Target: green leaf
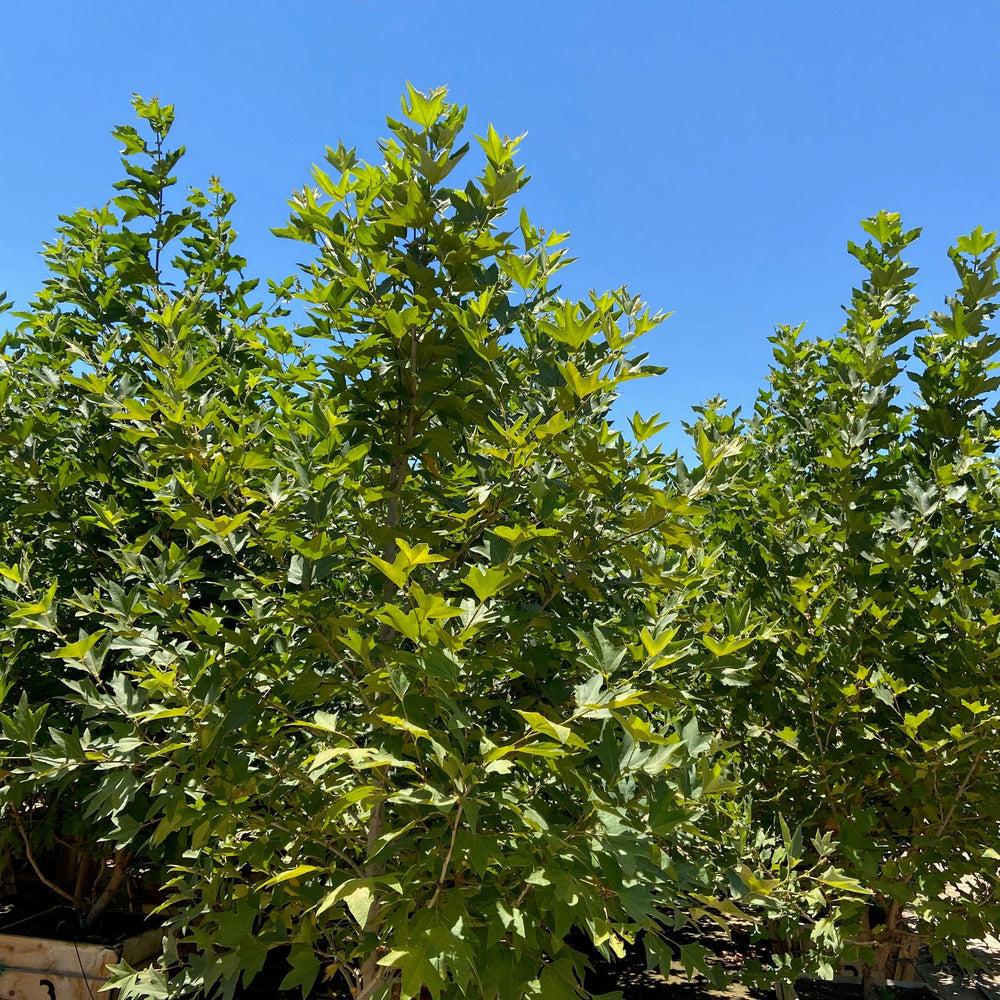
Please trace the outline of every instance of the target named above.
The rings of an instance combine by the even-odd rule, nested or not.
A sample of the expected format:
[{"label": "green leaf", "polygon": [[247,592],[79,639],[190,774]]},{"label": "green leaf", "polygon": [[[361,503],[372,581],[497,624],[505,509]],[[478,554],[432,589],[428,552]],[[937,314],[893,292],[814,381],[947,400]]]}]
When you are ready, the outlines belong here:
[{"label": "green leaf", "polygon": [[431,736],[428,730],[413,723],[401,717],[389,715],[380,715],[379,718],[394,728],[404,731],[416,736],[430,739]]},{"label": "green leaf", "polygon": [[581,748],[586,745],[579,737],[574,734],[569,726],[564,725],[553,722],[539,713],[521,710],[517,710],[518,714],[525,720],[532,731],[554,738],[561,744],[573,747]]},{"label": "green leaf", "polygon": [[715,656],[721,658],[729,655],[749,645],[753,641],[752,637],[727,636],[719,640],[709,634],[701,635],[702,644]]},{"label": "green leaf", "polygon": [[559,370],[562,374],[567,384],[579,399],[585,399],[606,384],[599,368],[584,376],[573,362],[565,362],[558,365]]},{"label": "green leaf", "polygon": [[499,592],[509,583],[516,578],[503,568],[491,567],[473,566],[462,580],[474,592],[481,603],[492,597]]},{"label": "green leaf", "polygon": [[401,589],[406,587],[409,574],[410,566],[399,562],[389,563],[381,558],[376,556],[368,556],[365,560],[375,567],[392,582]]},{"label": "green leaf", "polygon": [[321,970],[320,962],[312,948],[305,945],[293,945],[288,958],[290,969],[280,984],[279,989],[288,991],[300,989],[303,997],[309,996],[315,984]]},{"label": "green leaf", "polygon": [[405,566],[412,567],[424,564],[430,564],[448,561],[446,557],[430,554],[429,546],[425,543],[420,543],[412,549],[404,539],[398,537],[394,540],[399,551],[399,556]]},{"label": "green leaf", "polygon": [[426,94],[417,90],[408,82],[406,86],[407,92],[402,104],[404,114],[413,121],[425,129],[429,128],[443,112],[446,92],[442,87]]},{"label": "green leaf", "polygon": [[881,244],[887,244],[901,232],[899,213],[892,213],[881,210],[877,215],[861,222],[862,228]]},{"label": "green leaf", "polygon": [[265,881],[261,886],[262,889],[271,888],[279,884],[292,880],[297,879],[305,875],[323,870],[316,865],[303,864],[284,872]]},{"label": "green leaf", "polygon": [[996,232],[984,232],[982,226],[977,226],[970,235],[959,237],[956,242],[957,249],[963,253],[975,256],[980,256],[995,245]]},{"label": "green leaf", "polygon": [[86,655],[100,640],[106,633],[106,629],[101,629],[75,642],[42,654],[47,658],[57,658],[69,660],[83,660]]},{"label": "green leaf", "polygon": [[842,872],[830,865],[821,875],[817,876],[817,880],[822,883],[841,890],[863,894],[868,892],[864,885],[853,878],[846,875]]},{"label": "green leaf", "polygon": [[364,927],[375,895],[368,885],[359,885],[344,895],[343,899],[352,917],[359,927]]}]

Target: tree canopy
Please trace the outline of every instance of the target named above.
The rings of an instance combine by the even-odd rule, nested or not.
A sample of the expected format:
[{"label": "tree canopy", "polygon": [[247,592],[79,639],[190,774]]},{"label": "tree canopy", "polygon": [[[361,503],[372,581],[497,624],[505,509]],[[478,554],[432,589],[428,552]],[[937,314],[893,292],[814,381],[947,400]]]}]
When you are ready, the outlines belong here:
[{"label": "tree canopy", "polygon": [[[216,182],[177,208],[168,198],[181,151],[167,148],[172,109],[137,99],[138,115],[153,137],[120,127],[126,177],[109,206],[68,216],[46,255],[53,276],[6,342],[4,457],[6,640],[17,707],[3,722],[16,767],[4,806],[16,818],[41,799],[58,825],[71,810],[122,865],[156,864],[169,889],[170,923],[197,951],[125,982],[162,991],[222,987],[224,996],[259,971],[270,949],[290,946],[289,987],[342,975],[360,1000],[400,987],[403,996],[575,996],[590,958],[567,937],[576,927],[599,952],[620,954],[640,929],[657,938],[660,918],[710,881],[710,844],[698,821],[727,786],[677,680],[711,655],[691,638],[682,613],[710,577],[690,532],[690,501],[711,479],[683,491],[668,485],[668,455],[611,427],[609,408],[623,382],[654,373],[632,345],[661,320],[624,288],[569,302],[553,280],[565,263],[564,239],[506,211],[527,178],[514,159],[518,143],[489,129],[478,141],[482,171],[454,188],[445,183],[466,157],[465,109],[410,89],[375,166],[339,145],[294,199],[285,235],[313,252],[299,280],[273,284],[270,309],[252,300],[226,217],[233,200]],[[309,310],[291,333],[279,325],[293,291]],[[635,417],[634,436],[648,439],[654,425]],[[71,697],[47,704],[60,683]]]},{"label": "tree canopy", "polygon": [[[844,328],[833,339],[805,339],[802,328],[779,328],[769,389],[760,394],[752,419],[741,424],[714,403],[691,429],[697,439],[739,439],[742,487],[712,497],[705,533],[724,549],[719,561],[734,596],[769,621],[765,639],[746,646],[755,661],[746,687],[705,690],[705,706],[719,729],[741,739],[741,777],[757,794],[750,824],[777,832],[761,859],[783,880],[773,893],[792,892],[784,933],[799,933],[804,919],[821,969],[846,954],[877,987],[905,944],[925,940],[939,962],[951,954],[968,960],[967,942],[997,930],[1000,811],[995,775],[1000,733],[1000,685],[997,443],[1000,437],[995,359],[1000,341],[989,329],[999,289],[995,235],[976,230],[950,250],[960,284],[943,311],[915,319],[914,269],[901,257],[920,231],[903,229],[899,216],[884,212],[863,223],[869,241],[849,248],[867,272],[847,308]],[[839,870],[814,891],[796,877],[796,864],[827,860]]]},{"label": "tree canopy", "polygon": [[636,344],[663,319],[626,288],[565,299],[566,239],[511,209],[527,181],[515,140],[493,130],[464,142],[466,109],[409,87],[375,164],[339,144],[291,201],[289,222],[276,233],[309,251],[299,275],[259,284],[246,278],[229,217],[235,198],[216,180],[179,198],[172,107],[136,97],[137,126],[118,127],[124,175],[106,206],[65,216],[45,252],[48,280],[0,341],[0,497],[2,846],[94,924],[122,886],[143,880],[161,890],[168,948],[149,970],[119,969],[113,982],[132,996],[234,995],[276,953],[288,959],[284,988],[347,987],[357,999],[584,996],[595,957],[620,957],[641,939],[649,964],[719,977],[702,948],[675,933],[697,921],[749,921],[775,949],[771,980],[854,962],[874,989],[914,939],[968,961],[967,939],[998,928],[998,624],[997,337],[990,331],[998,285],[995,237],[978,229],[950,251],[961,286],[942,313],[915,319],[914,270],[901,256],[918,234],[884,211],[863,224],[869,240],[849,249],[866,271],[837,336],[808,340],[800,327],[778,329],[770,382],[748,420],[712,400],[691,424],[692,463],[656,446],[657,418],[615,422],[611,408],[627,381],[659,374]]}]

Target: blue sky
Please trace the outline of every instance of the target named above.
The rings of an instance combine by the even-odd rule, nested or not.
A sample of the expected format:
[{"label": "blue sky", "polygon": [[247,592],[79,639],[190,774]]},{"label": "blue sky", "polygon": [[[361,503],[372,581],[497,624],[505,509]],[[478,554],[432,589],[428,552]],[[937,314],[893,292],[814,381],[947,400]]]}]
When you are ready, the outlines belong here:
[{"label": "blue sky", "polygon": [[0,285],[23,303],[43,276],[37,252],[61,212],[104,202],[118,176],[117,149],[107,129],[130,118],[130,93],[156,94],[177,106],[176,137],[189,148],[183,179],[200,185],[213,172],[240,198],[235,217],[253,273],[280,276],[292,270],[301,250],[269,235],[284,219],[286,197],[339,137],[370,158],[408,79],[423,90],[446,84],[478,132],[491,121],[501,133],[528,132],[522,158],[534,178],[524,198],[535,223],[573,233],[570,249],[578,259],[564,285],[572,293],[627,283],[655,308],[675,313],[647,342],[653,360],[671,369],[661,380],[630,384],[623,407],[663,413],[674,425],[666,440],[674,444],[691,406],[714,394],[748,405],[767,372],[773,326],[806,320],[815,334],[833,331],[859,272],[843,248],[860,234],[856,220],[888,207],[925,232],[911,258],[923,268],[919,291],[927,309],[938,306],[951,285],[948,243],[973,227],[1000,228],[997,167],[1000,150],[1000,4],[875,0],[726,2],[509,0],[505,3],[353,0],[133,3],[5,0],[0,9],[5,52],[0,67]]}]

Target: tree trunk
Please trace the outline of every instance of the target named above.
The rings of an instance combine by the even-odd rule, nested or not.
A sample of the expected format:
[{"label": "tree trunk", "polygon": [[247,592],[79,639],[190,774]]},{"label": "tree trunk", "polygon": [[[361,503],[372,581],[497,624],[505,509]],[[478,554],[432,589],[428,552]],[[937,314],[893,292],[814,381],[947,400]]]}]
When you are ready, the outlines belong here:
[{"label": "tree trunk", "polygon": [[113,901],[117,892],[126,876],[133,857],[128,851],[121,849],[116,852],[113,870],[107,886],[101,894],[93,903],[84,922],[84,926],[89,929],[94,926]]},{"label": "tree trunk", "polygon": [[897,930],[899,915],[899,905],[894,901],[889,904],[887,909],[879,905],[876,909],[880,923],[884,922],[884,927],[877,937],[872,934],[871,916],[872,908],[868,909],[864,916],[864,930],[875,952],[874,961],[863,964],[861,969],[863,1000],[881,1000],[887,990],[887,972],[891,956],[898,951]]},{"label": "tree trunk", "polygon": [[881,1000],[887,988],[886,961],[890,950],[888,946],[879,946],[876,950],[876,960],[870,964],[864,964],[861,971],[862,975],[862,988],[864,1000]]}]

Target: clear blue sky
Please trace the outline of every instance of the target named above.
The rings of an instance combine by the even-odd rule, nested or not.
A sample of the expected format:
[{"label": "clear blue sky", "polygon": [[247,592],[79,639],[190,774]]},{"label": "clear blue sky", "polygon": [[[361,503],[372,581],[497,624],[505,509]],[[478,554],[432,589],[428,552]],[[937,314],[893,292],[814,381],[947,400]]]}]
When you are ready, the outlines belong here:
[{"label": "clear blue sky", "polygon": [[338,137],[373,158],[386,114],[395,113],[406,79],[423,90],[446,84],[478,132],[492,121],[500,133],[529,133],[522,152],[533,178],[525,198],[535,223],[572,232],[571,250],[579,259],[565,285],[571,293],[628,283],[656,308],[676,313],[646,344],[654,360],[671,368],[661,380],[630,385],[625,406],[663,414],[672,421],[671,444],[691,405],[717,393],[746,405],[766,375],[773,326],[807,320],[814,334],[834,330],[858,271],[843,250],[862,217],[888,207],[925,231],[912,259],[923,266],[922,296],[928,308],[938,306],[951,285],[945,249],[955,236],[978,225],[1000,229],[1000,58],[1000,3],[810,0],[593,2],[564,0],[341,2],[170,0],[164,3],[5,0],[0,5],[4,55],[0,65],[0,285],[23,304],[42,277],[37,251],[61,212],[105,201],[118,174],[117,149],[107,129],[130,118],[129,95],[157,93],[178,107],[177,137],[189,148],[184,181],[197,184],[214,172],[240,197],[236,219],[252,271],[275,276],[290,272],[300,250],[268,233],[284,219],[286,198]]}]

